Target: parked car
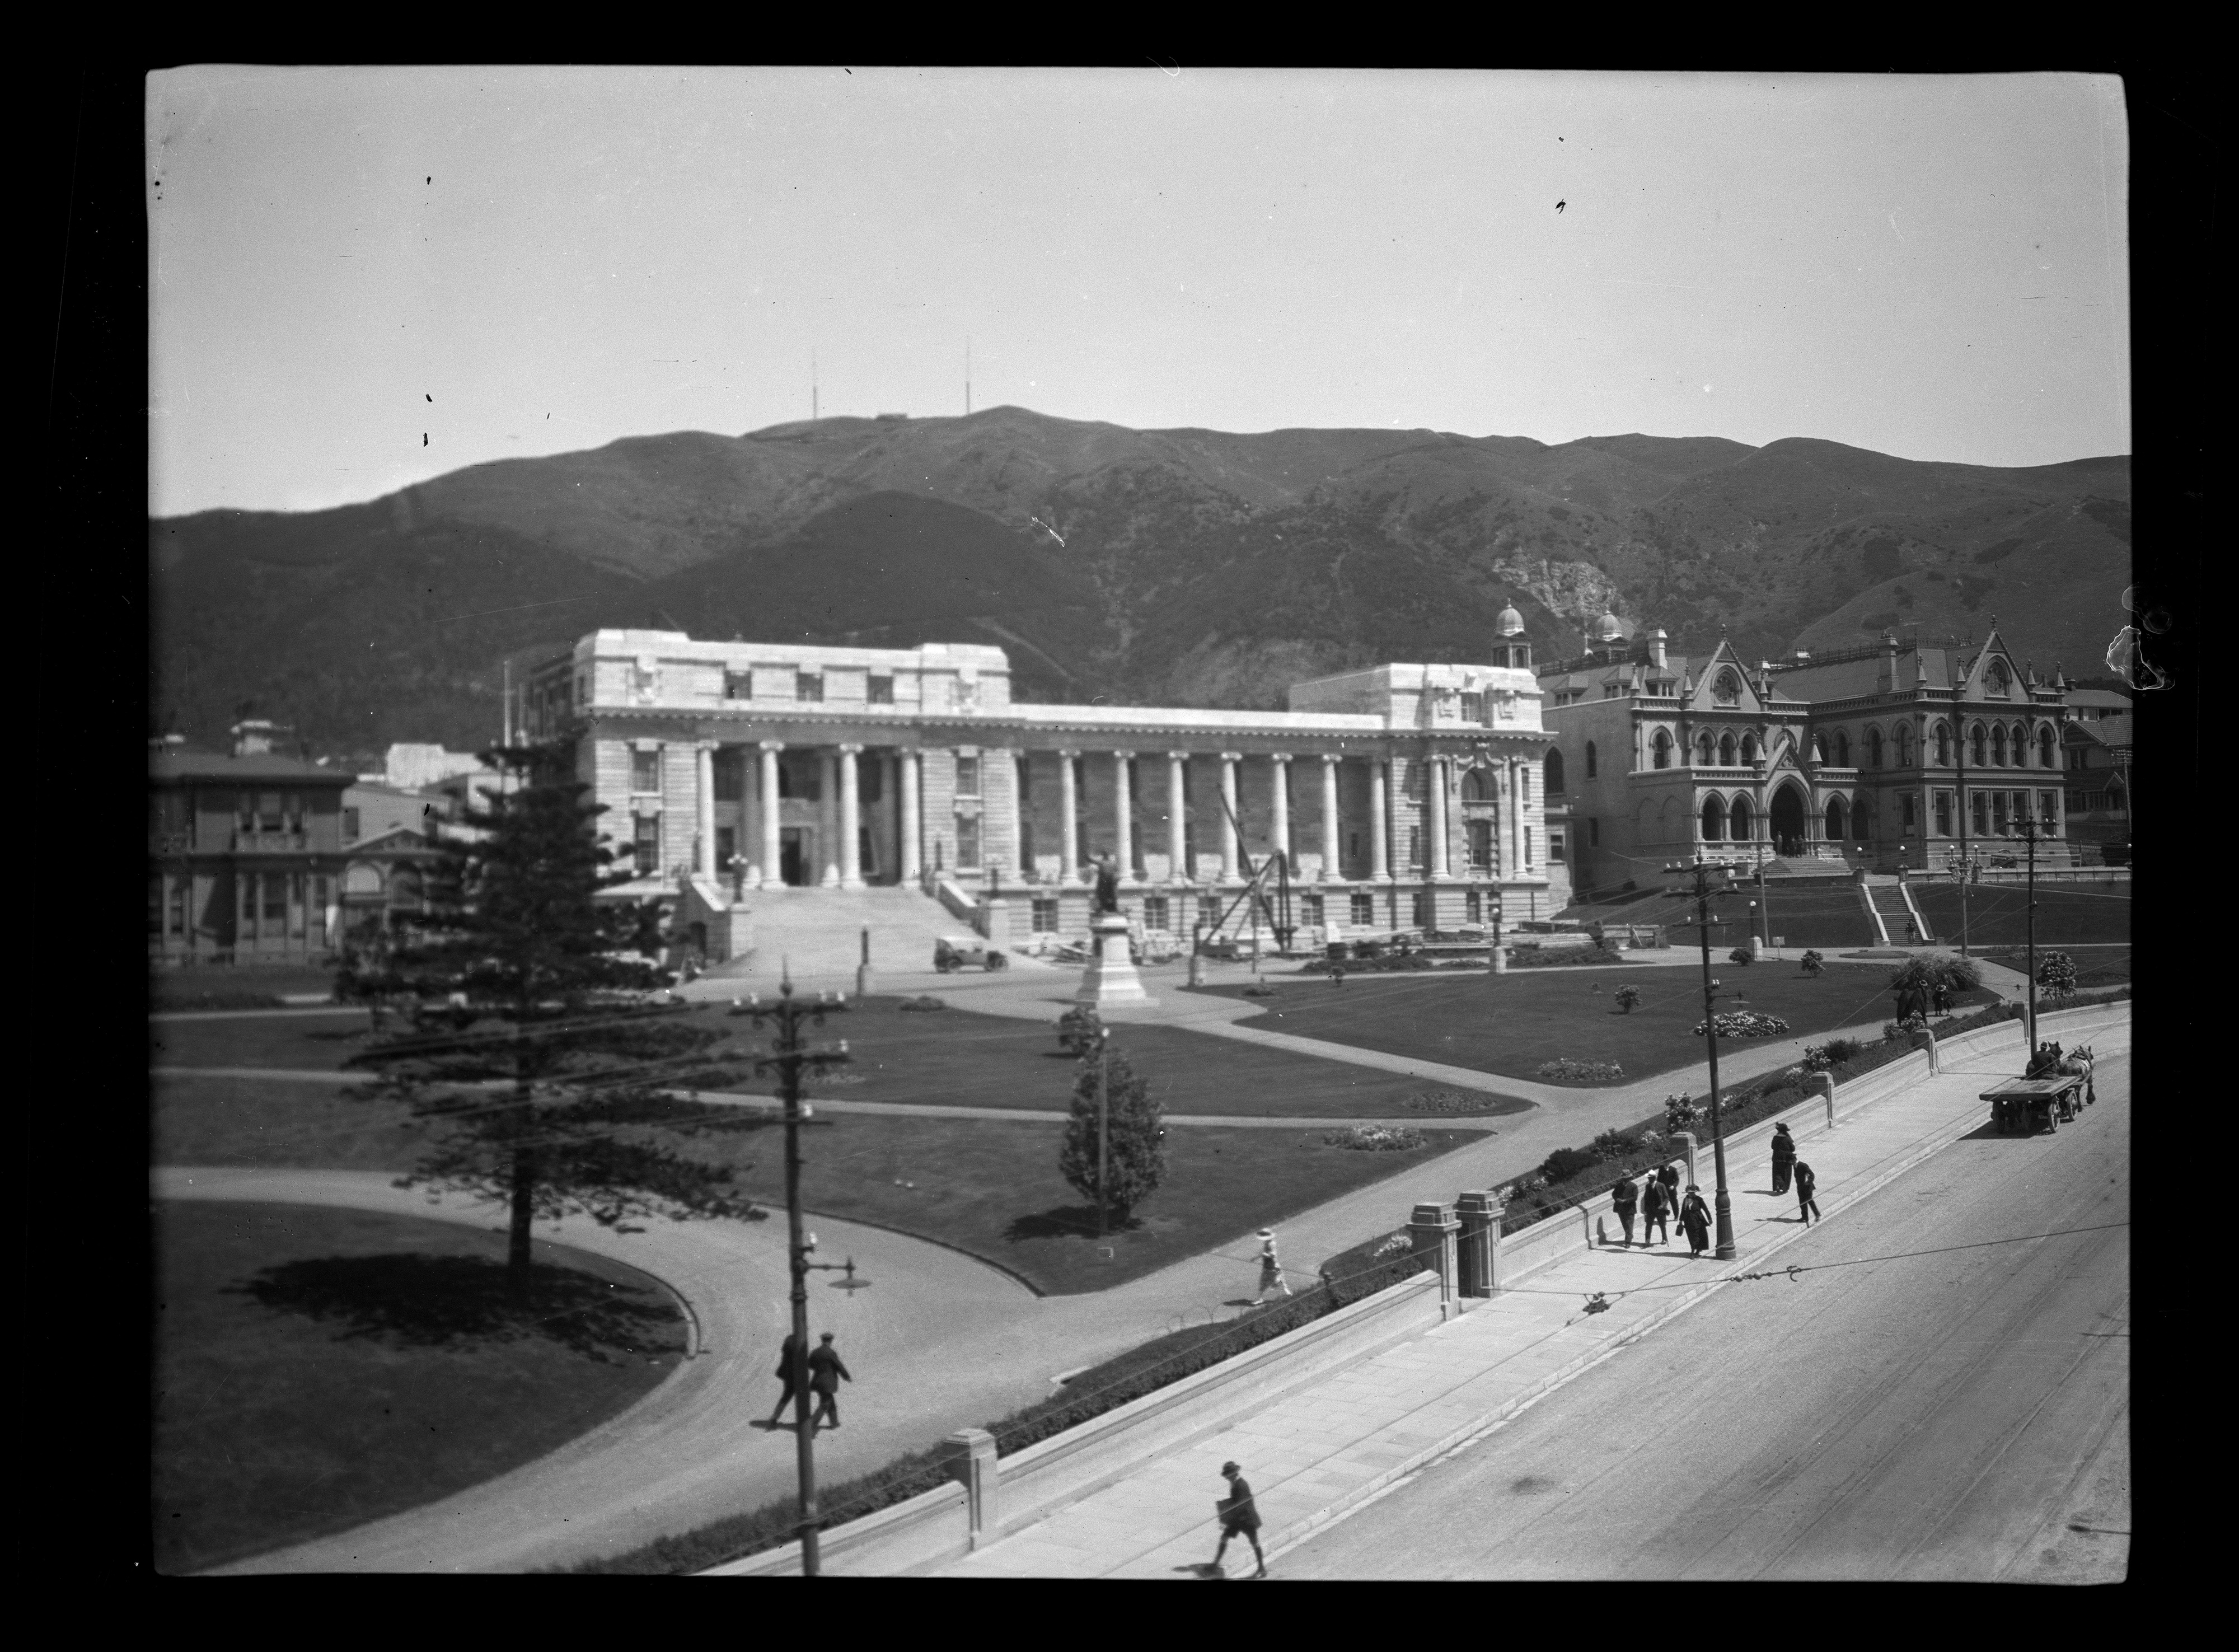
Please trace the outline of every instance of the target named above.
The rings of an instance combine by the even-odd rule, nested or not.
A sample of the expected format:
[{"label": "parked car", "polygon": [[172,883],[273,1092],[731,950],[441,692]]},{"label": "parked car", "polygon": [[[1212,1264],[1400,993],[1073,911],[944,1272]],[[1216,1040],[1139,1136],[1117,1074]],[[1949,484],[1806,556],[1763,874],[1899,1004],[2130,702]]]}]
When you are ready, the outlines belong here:
[{"label": "parked car", "polygon": [[936,971],[952,974],[967,967],[979,967],[989,972],[1007,968],[1007,959],[1001,949],[989,946],[983,938],[973,936],[946,936],[936,939],[933,962]]}]

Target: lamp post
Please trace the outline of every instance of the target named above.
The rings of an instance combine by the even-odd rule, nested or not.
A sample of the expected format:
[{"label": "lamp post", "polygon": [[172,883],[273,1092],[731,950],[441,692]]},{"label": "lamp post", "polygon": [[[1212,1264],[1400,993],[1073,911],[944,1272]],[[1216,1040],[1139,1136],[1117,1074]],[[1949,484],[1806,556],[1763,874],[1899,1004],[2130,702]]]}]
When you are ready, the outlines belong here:
[{"label": "lamp post", "polygon": [[1108,1201],[1106,1196],[1108,1169],[1108,1056],[1109,1029],[1100,1021],[1097,1036],[1099,1067],[1098,1097],[1098,1174],[1097,1178],[1098,1237],[1100,1244],[1106,1236]]},{"label": "lamp post", "polygon": [[1708,909],[1711,875],[1719,865],[1698,856],[1691,863],[1667,864],[1665,872],[1691,875],[1694,889],[1674,892],[1678,898],[1692,898],[1698,905],[1705,1019],[1704,1030],[1708,1052],[1711,1117],[1715,1173],[1716,1255],[1718,1260],[1732,1260],[1737,1255],[1723,1143],[1715,1005],[1719,983],[1711,975],[1709,934],[1713,919]]},{"label": "lamp post", "polygon": [[827,1016],[848,1010],[847,1001],[821,992],[813,1000],[795,1002],[789,975],[782,979],[779,1001],[766,1005],[756,994],[731,1012],[752,1016],[758,1028],[767,1021],[776,1025],[771,1056],[755,1060],[756,1072],[776,1072],[785,1110],[785,1156],[793,1347],[790,1378],[795,1391],[799,1523],[804,1577],[819,1575],[818,1522],[807,1363],[808,1335],[807,1274],[814,1266],[807,1258],[814,1247],[814,1237],[805,1234],[800,1194],[799,1124],[811,1112],[801,1099],[801,1080],[850,1061],[844,1039],[830,1049],[809,1049],[802,1035],[805,1023],[821,1026]]}]

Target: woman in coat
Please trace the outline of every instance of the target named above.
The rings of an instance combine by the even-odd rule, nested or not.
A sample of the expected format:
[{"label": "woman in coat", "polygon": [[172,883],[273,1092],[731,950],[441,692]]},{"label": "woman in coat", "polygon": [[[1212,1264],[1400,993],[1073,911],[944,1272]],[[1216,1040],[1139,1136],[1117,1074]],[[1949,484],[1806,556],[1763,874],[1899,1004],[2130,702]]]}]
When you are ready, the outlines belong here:
[{"label": "woman in coat", "polygon": [[1711,1212],[1701,1196],[1698,1185],[1690,1183],[1679,1213],[1681,1224],[1686,1234],[1692,1255],[1696,1257],[1702,1256],[1710,1244]]},{"label": "woman in coat", "polygon": [[1779,1195],[1788,1192],[1793,1167],[1797,1155],[1796,1145],[1785,1122],[1776,1124],[1771,1146],[1772,1193]]}]

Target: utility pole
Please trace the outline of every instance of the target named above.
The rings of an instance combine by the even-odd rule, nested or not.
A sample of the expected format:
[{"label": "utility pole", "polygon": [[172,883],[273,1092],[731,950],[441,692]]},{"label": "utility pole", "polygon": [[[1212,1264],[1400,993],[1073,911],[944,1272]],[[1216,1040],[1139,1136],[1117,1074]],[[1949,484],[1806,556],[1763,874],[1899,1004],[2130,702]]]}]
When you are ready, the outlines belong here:
[{"label": "utility pole", "polygon": [[[1719,983],[1711,976],[1709,933],[1712,920],[1708,907],[1712,863],[1698,856],[1691,863],[1669,864],[1665,871],[1691,874],[1694,886],[1691,895],[1698,906],[1709,1074],[1711,1117],[1715,1173],[1716,1254],[1718,1260],[1733,1260],[1737,1255],[1723,1142],[1715,1004]],[[1688,898],[1689,891],[1679,891],[1680,898]]]},{"label": "utility pole", "polygon": [[779,1002],[764,1005],[757,994],[731,1012],[752,1016],[758,1028],[767,1020],[776,1023],[772,1056],[756,1060],[756,1072],[777,1072],[785,1112],[785,1162],[793,1347],[790,1378],[795,1395],[798,1523],[804,1577],[820,1575],[819,1529],[807,1370],[808,1336],[807,1274],[814,1266],[808,1259],[815,1241],[805,1233],[800,1192],[800,1124],[812,1112],[801,1098],[803,1072],[813,1076],[850,1060],[844,1039],[834,1049],[808,1049],[803,1037],[803,1024],[811,1022],[821,1027],[827,1015],[848,1010],[847,1001],[825,993],[810,1001],[795,1003],[789,975],[782,979]]},{"label": "utility pole", "polygon": [[1957,728],[1957,796],[1960,853],[1959,876],[1959,899],[1961,920],[1960,949],[1963,957],[1969,956],[1968,888],[1971,869],[1968,849],[1969,799],[1966,784],[1966,731],[1962,723]]},{"label": "utility pole", "polygon": [[2034,919],[2036,905],[2034,883],[2036,845],[2038,841],[2036,825],[2032,815],[2025,812],[2021,821],[2027,844],[2027,896],[2025,914],[2028,1042],[2032,1056],[2037,1047],[2036,976],[2035,959]]},{"label": "utility pole", "polygon": [[1106,1196],[1108,1171],[1108,1056],[1109,1030],[1100,1021],[1098,1036],[1099,1062],[1098,1109],[1098,1175],[1097,1178],[1098,1236],[1100,1244],[1106,1236],[1108,1201]]}]

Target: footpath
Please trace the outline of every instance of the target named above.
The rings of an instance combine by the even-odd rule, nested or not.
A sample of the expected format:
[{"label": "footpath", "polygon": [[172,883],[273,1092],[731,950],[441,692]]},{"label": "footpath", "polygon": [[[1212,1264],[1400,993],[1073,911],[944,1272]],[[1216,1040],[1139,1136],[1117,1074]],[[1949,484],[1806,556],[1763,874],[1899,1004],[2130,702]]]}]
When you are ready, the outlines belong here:
[{"label": "footpath", "polygon": [[[1219,1466],[1233,1457],[1254,1488],[1269,1559],[1436,1459],[1463,1448],[1577,1375],[1717,1290],[1777,1287],[1726,1282],[1749,1274],[1777,1275],[1782,1247],[1804,1230],[1794,1196],[1771,1194],[1768,1159],[1761,1149],[1729,1159],[1737,1261],[1691,1258],[1684,1240],[1643,1248],[1596,1245],[1534,1271],[1462,1315],[1387,1350],[1332,1373],[1137,1466],[1123,1479],[940,1570],[963,1576],[1206,1577],[1219,1534],[1212,1503],[1224,1490]],[[2011,1023],[1955,1039],[1943,1049],[1941,1074],[1848,1086],[1839,1124],[1799,1131],[1800,1156],[1817,1172],[1818,1208],[1829,1220],[1985,1121],[1978,1092],[2018,1069],[2021,1038]],[[2127,1003],[2048,1017],[2044,1036],[2096,1047],[2099,1084],[2127,1087],[2131,1023]],[[1902,1235],[1859,1228],[1859,1254],[1902,1248]],[[1452,1156],[1424,1169],[1440,1182],[1424,1194],[1448,1200]],[[1248,1576],[1251,1553],[1231,1546],[1231,1568]],[[1712,1196],[1708,1151],[1699,1160],[1706,1202]]]}]

